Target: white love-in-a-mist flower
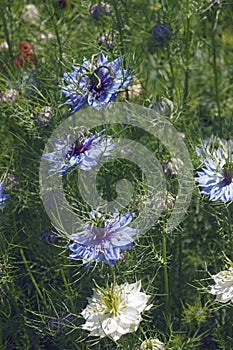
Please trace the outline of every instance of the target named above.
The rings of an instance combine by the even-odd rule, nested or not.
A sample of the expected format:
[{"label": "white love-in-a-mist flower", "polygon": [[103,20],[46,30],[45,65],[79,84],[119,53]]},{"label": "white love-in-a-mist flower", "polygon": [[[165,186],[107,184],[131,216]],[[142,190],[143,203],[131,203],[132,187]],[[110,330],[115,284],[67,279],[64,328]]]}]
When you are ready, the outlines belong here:
[{"label": "white love-in-a-mist flower", "polygon": [[211,286],[210,294],[217,296],[216,297],[217,302],[226,303],[230,301],[233,303],[233,267],[231,267],[227,270],[222,271],[217,274],[212,276],[215,282],[215,285]]},{"label": "white love-in-a-mist flower", "polygon": [[148,310],[153,305],[147,305],[150,296],[141,291],[141,281],[132,284],[126,283],[122,285],[113,284],[107,289],[98,288],[96,289],[92,298],[88,298],[88,305],[81,313],[87,322],[81,327],[86,330],[90,331],[90,335],[93,336],[103,337],[108,336],[117,341],[122,335],[136,331],[142,319],[141,314],[143,311]]},{"label": "white love-in-a-mist flower", "polygon": [[165,350],[165,346],[164,343],[162,343],[159,339],[155,338],[150,338],[152,339],[148,339],[142,342],[142,343],[139,350]]}]

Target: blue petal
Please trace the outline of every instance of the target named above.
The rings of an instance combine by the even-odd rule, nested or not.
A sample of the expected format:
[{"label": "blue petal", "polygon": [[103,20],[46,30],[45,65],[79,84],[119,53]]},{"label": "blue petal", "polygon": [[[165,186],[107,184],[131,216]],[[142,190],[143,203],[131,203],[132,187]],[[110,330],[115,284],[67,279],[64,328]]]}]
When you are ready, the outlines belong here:
[{"label": "blue petal", "polygon": [[97,66],[106,65],[108,64],[108,58],[107,54],[106,57],[102,52],[99,57],[97,62]]}]

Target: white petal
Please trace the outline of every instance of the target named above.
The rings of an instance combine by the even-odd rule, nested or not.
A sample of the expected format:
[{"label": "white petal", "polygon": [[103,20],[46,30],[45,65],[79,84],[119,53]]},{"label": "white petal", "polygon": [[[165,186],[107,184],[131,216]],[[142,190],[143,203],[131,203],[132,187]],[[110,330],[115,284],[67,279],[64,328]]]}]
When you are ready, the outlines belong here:
[{"label": "white petal", "polygon": [[121,322],[125,324],[131,324],[139,321],[140,319],[140,312],[135,308],[131,307],[127,307],[124,311],[125,312],[120,313],[119,317]]},{"label": "white petal", "polygon": [[103,320],[102,324],[102,328],[106,335],[112,335],[115,331],[116,333],[116,331],[118,327],[116,320],[112,318],[108,318],[104,320]]}]

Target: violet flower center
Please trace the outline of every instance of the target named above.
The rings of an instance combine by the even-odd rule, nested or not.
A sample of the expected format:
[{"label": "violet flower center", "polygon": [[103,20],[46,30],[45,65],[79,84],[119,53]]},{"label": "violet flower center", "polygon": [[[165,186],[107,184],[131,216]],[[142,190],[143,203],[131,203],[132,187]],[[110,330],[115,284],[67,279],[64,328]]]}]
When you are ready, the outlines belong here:
[{"label": "violet flower center", "polygon": [[95,90],[99,91],[97,90],[101,89],[101,80],[99,76],[95,73],[94,73],[89,76],[90,82],[88,87],[89,91]]},{"label": "violet flower center", "polygon": [[233,179],[233,162],[229,163],[228,163],[224,165],[223,175],[224,177],[224,182],[229,185],[230,184],[232,183]]},{"label": "violet flower center", "polygon": [[69,147],[69,148],[66,154],[65,159],[69,159],[74,156],[75,157],[79,156],[80,154],[85,152],[85,151],[89,150],[91,145],[90,143],[86,143],[82,141],[75,141],[73,145]]},{"label": "violet flower center", "polygon": [[100,66],[102,67],[98,67],[92,74],[88,75],[89,80],[88,89],[89,91],[94,92],[98,95],[99,95],[105,90],[109,87],[109,85],[112,81],[114,78],[115,77],[111,75],[113,74],[111,67],[110,67]]},{"label": "violet flower center", "polygon": [[94,236],[93,234],[93,242],[95,242],[95,244],[101,244],[102,241],[108,238],[107,237],[107,236],[109,232],[107,231],[110,231],[106,228],[102,228],[96,227],[93,229]]}]

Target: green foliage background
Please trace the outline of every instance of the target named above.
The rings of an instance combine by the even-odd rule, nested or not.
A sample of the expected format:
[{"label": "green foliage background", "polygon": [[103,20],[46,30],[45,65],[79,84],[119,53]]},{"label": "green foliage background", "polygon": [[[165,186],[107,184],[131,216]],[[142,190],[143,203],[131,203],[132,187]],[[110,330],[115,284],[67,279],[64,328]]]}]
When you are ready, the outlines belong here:
[{"label": "green foliage background", "polygon": [[[157,337],[166,344],[166,349],[221,349],[228,350],[233,349],[232,332],[232,307],[216,304],[206,288],[213,283],[209,276],[224,269],[224,253],[232,260],[232,203],[210,202],[195,189],[188,213],[179,228],[166,239],[168,261],[164,262],[161,224],[157,225],[124,254],[124,259],[115,266],[114,273],[118,284],[141,279],[144,291],[152,296],[153,307],[145,316],[137,332],[123,336],[116,345],[111,339],[91,339],[81,327],[84,321],[80,314],[92,294],[93,280],[101,287],[112,281],[113,269],[104,264],[87,268],[67,258],[66,242],[61,239],[55,244],[42,240],[42,230],[52,228],[39,195],[39,163],[47,140],[59,123],[70,115],[70,108],[63,105],[65,100],[60,91],[63,73],[71,70],[73,64],[80,64],[84,56],[88,58],[103,52],[112,60],[120,56],[124,58],[125,68],[130,67],[140,89],[139,94],[135,85],[119,95],[118,101],[127,100],[156,110],[164,97],[172,101],[174,108],[172,115],[167,116],[176,129],[185,135],[184,141],[190,152],[195,170],[200,166],[194,148],[212,134],[227,139],[232,138],[233,32],[232,21],[233,1],[159,0],[108,0],[112,13],[97,20],[90,15],[91,1],[67,0],[64,9],[58,0],[32,1],[38,8],[40,15],[39,21],[34,24],[26,23],[21,16],[28,1],[2,0],[0,6],[2,16],[0,24],[0,43],[7,41],[9,49],[0,48],[0,86],[1,96],[8,89],[15,89],[19,92],[16,102],[0,102],[0,164],[3,181],[9,172],[15,175],[18,185],[10,189],[10,196],[0,214],[0,350],[84,349],[107,350],[120,349],[137,350],[144,338]],[[132,172],[140,188],[140,172],[129,163],[117,165],[113,163],[108,166],[114,176],[99,184],[105,188],[122,175]],[[21,41],[34,45],[34,64],[26,64],[19,68],[15,67],[15,58],[19,56]],[[172,30],[171,40],[161,43],[151,37],[152,27],[160,23],[170,23]],[[46,126],[38,125],[34,116],[45,106],[52,106],[52,121]],[[112,35],[116,34],[116,43],[109,47],[98,42],[100,34]],[[164,264],[168,267],[170,299],[167,305],[164,287]],[[149,138],[146,143],[156,151],[161,162],[168,156],[161,151],[161,145],[153,144],[154,140]],[[54,39],[41,40],[41,34],[53,33]],[[175,180],[168,177],[171,188],[176,187]],[[136,131],[135,138],[144,138],[148,137]]]}]

